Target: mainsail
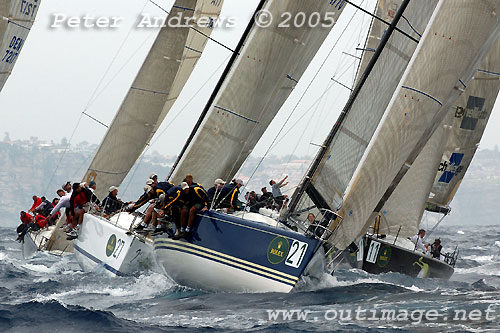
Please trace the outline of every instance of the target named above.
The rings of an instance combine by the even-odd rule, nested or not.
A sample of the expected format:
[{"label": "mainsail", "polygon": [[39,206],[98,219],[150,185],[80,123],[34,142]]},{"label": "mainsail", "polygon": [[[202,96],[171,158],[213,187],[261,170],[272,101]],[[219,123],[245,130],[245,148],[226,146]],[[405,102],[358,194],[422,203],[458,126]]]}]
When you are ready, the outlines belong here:
[{"label": "mainsail", "polygon": [[299,14],[309,18],[318,13],[323,18],[319,26],[312,27],[305,23],[302,27],[279,27],[277,20],[268,28],[253,25],[243,48],[227,76],[213,103],[209,107],[209,112],[184,153],[181,157],[172,177],[173,182],[180,182],[188,172],[193,174],[198,183],[208,186],[217,178],[230,179],[235,175],[298,82],[325,39],[344,8],[345,3],[341,1],[296,1],[268,0],[263,7],[276,18],[287,12],[294,18]]},{"label": "mainsail", "polygon": [[134,82],[108,130],[85,176],[86,181],[95,180],[97,184],[96,195],[102,198],[106,193],[110,185],[119,186],[128,173],[155,133],[180,93],[193,70],[205,47],[207,40],[213,29],[214,23],[219,17],[223,0],[176,0],[167,18],[167,23],[173,17],[181,17],[181,22],[185,22],[189,18],[194,16],[198,22],[205,21],[209,23],[202,27],[195,25],[176,27],[167,25],[161,29]]},{"label": "mainsail", "polygon": [[[449,211],[448,205],[457,189],[472,159],[484,130],[500,88],[500,42],[497,41],[480,68],[459,99],[455,107],[449,109],[443,123],[435,132],[389,199],[380,213],[382,217],[379,232],[406,237],[416,234],[428,199],[428,208],[434,211],[445,213]],[[432,188],[432,194],[429,200],[429,194]],[[439,170],[436,176],[436,169]]]},{"label": "mainsail", "polygon": [[0,91],[1,91],[12,71],[14,66],[25,43],[27,37],[36,17],[41,0],[0,0]]},{"label": "mainsail", "polygon": [[[351,181],[340,214],[344,217],[331,241],[339,249],[345,248],[354,240],[363,234],[385,203],[443,119],[447,110],[457,99],[464,85],[470,80],[498,36],[500,25],[495,10],[500,5],[500,1],[472,0],[441,1],[440,1],[401,81]],[[475,22],[473,27],[462,22]]]},{"label": "mainsail", "polygon": [[477,149],[500,89],[500,40],[494,46],[461,97],[452,110],[453,116],[452,129],[447,141],[432,189],[432,196],[429,200],[429,208],[440,209],[446,208],[453,198],[468,168]]},{"label": "mainsail", "polygon": [[[292,199],[292,209],[299,211],[314,204],[322,206],[315,197],[321,197],[329,209],[336,209],[341,205],[343,196],[349,182],[370,141],[385,110],[417,46],[415,42],[399,32],[394,32],[390,37],[359,93],[348,110],[345,117],[333,135],[330,145],[327,138],[324,144],[326,151],[319,151],[317,158],[322,158],[316,170],[309,170],[309,178],[305,178]],[[438,1],[436,0],[416,1],[410,2],[404,11],[404,20],[400,20],[395,27],[418,39],[420,34],[424,31],[427,24]],[[394,18],[394,10],[399,11],[402,1],[380,1],[376,14],[381,16],[385,19]],[[367,44],[369,50],[379,44],[386,31],[381,27],[379,22],[375,21],[372,26]],[[358,73],[363,73],[367,66],[367,62],[372,58],[373,52],[366,50],[363,55],[361,66],[363,70]],[[295,197],[301,197],[301,201],[297,206],[297,210],[293,206]],[[301,190],[305,191],[309,196],[302,196]],[[312,196],[312,203],[306,198]]]}]

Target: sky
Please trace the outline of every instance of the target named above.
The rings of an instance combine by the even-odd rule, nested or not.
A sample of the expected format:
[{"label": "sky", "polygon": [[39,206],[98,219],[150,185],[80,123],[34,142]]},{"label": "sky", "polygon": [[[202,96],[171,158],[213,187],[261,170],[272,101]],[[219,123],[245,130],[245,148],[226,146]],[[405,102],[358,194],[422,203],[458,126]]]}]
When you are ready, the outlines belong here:
[{"label": "sky", "polygon": [[[85,141],[98,144],[106,133],[106,128],[81,113],[85,112],[106,124],[110,124],[156,36],[157,29],[136,27],[142,13],[160,16],[167,15],[148,0],[43,0],[36,21],[14,70],[0,95],[0,135],[8,131],[12,140],[35,136],[42,140],[58,142],[64,137],[75,143]],[[348,96],[349,90],[332,81],[332,77],[348,86],[352,85],[357,64],[354,55],[361,56],[355,48],[363,45],[369,17],[348,6],[295,89],[253,152],[253,156],[261,156],[270,150],[270,154],[312,156],[336,120]],[[220,75],[230,54],[228,50],[210,41],[183,92],[164,122],[150,149],[166,155],[177,155],[196,121]],[[225,0],[221,16],[238,18],[234,28],[215,28],[212,38],[234,49],[256,5],[258,0]],[[52,28],[55,13],[68,16],[121,17],[118,28]],[[500,110],[497,102],[481,144],[481,148],[493,148],[500,140]],[[375,4],[374,0],[357,0],[364,8],[372,9]],[[154,0],[159,5],[168,9],[174,0]],[[270,149],[270,143],[277,138],[278,143]],[[327,57],[334,44],[339,46]],[[346,31],[339,37],[347,25]]]}]

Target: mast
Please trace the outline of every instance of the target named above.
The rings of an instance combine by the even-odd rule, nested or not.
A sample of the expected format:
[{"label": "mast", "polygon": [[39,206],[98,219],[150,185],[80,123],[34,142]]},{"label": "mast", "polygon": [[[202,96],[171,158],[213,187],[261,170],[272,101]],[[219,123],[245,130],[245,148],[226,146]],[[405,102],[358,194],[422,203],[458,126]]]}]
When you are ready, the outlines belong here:
[{"label": "mast", "polygon": [[410,1],[411,0],[404,0],[393,20],[389,26],[382,39],[373,56],[368,64],[366,69],[360,78],[355,88],[349,98],[337,121],[328,135],[318,153],[302,183],[294,194],[290,202],[289,207],[288,214],[294,211],[302,195],[306,192],[317,207],[332,210],[330,206],[318,191],[314,187],[311,183],[312,178],[314,177],[324,159],[327,155],[329,148],[358,95],[379,58],[382,52],[389,40]]},{"label": "mast", "polygon": [[256,17],[263,8],[267,0],[261,0],[258,5],[247,26],[242,36],[229,61],[224,71],[211,95],[204,108],[198,120],[188,138],[179,155],[173,165],[166,179],[169,180],[192,141],[199,129],[203,121],[210,110],[212,104],[220,91],[222,86],[239,55],[242,49],[247,38],[252,30],[255,23]]}]

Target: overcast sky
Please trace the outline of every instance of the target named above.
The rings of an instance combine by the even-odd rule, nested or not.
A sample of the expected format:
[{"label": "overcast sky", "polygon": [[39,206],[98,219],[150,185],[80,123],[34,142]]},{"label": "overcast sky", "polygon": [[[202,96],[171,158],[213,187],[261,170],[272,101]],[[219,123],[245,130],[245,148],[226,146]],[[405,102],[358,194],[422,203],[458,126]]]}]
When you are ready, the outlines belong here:
[{"label": "overcast sky", "polygon": [[[99,144],[107,128],[86,117],[79,118],[84,110],[107,125],[111,122],[129,88],[157,33],[156,29],[142,29],[134,28],[141,13],[164,16],[163,12],[147,0],[43,0],[37,19],[14,70],[0,95],[0,136],[9,131],[11,139],[24,139],[34,135],[43,140],[59,141],[64,137],[69,139],[76,128],[72,143],[83,141]],[[355,58],[341,53],[347,48],[349,53],[356,53],[355,48],[363,43],[369,17],[358,12],[339,43],[340,47],[330,56],[282,133],[290,131],[270,153],[278,155],[295,154],[312,156],[318,150],[313,144],[320,144],[335,121],[348,96],[348,90],[330,79],[334,76],[341,82],[351,86],[355,71]],[[210,41],[204,54],[182,94],[159,130],[165,134],[155,137],[152,149],[168,155],[177,155],[217,81],[230,52]],[[253,156],[262,156],[283,125],[344,28],[355,12],[349,5],[299,84],[254,151]],[[258,0],[225,0],[221,17],[238,17],[238,26],[232,29],[217,28],[211,37],[234,48],[257,4]],[[63,13],[68,16],[112,16],[124,18],[118,29],[85,29],[51,28],[56,13]],[[482,148],[492,148],[499,143],[500,111],[497,103],[481,144]],[[366,8],[373,8],[374,0],[356,0]],[[168,8],[172,0],[156,0],[158,4]]]}]

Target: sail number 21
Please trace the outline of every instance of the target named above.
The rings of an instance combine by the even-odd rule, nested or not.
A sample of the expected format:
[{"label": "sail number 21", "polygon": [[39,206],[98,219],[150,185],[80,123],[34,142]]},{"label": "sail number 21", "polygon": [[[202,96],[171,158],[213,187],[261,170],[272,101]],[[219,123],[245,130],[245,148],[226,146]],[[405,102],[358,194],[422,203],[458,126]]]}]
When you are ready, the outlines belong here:
[{"label": "sail number 21", "polygon": [[292,267],[297,268],[299,267],[302,261],[307,250],[308,244],[304,242],[296,241],[298,240],[293,240],[287,258],[285,262],[285,264]]}]

